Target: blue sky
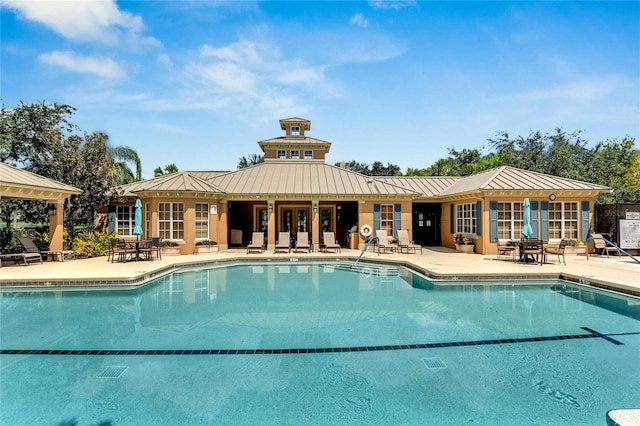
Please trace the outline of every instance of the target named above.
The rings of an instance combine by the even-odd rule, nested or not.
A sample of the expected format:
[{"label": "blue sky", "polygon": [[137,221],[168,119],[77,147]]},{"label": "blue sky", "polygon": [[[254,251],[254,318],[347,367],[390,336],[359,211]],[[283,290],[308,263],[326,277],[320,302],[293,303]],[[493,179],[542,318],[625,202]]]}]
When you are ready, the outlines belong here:
[{"label": "blue sky", "polygon": [[520,2],[461,2],[341,1],[337,2],[73,1],[2,0],[1,89],[3,105],[9,109],[22,102],[66,103],[78,109],[72,119],[84,132],[105,131],[113,146],[131,146],[141,155],[144,177],[152,177],[154,168],[174,162],[180,170],[234,170],[240,156],[261,152],[256,142],[283,135],[277,120],[295,116],[312,120],[309,136],[333,143],[326,162],[348,161],[393,163],[402,169],[427,167],[448,154],[447,148],[489,148],[487,140],[506,130],[511,136],[526,136],[533,130],[552,133],[557,126],[568,132],[580,130],[592,146],[598,142],[640,135],[640,2]]}]

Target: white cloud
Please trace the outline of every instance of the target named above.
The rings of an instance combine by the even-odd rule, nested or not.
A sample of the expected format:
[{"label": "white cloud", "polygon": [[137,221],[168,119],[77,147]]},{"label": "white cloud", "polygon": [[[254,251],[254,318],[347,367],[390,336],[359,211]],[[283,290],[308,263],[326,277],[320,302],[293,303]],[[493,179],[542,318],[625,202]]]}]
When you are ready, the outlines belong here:
[{"label": "white cloud", "polygon": [[358,13],[350,18],[350,23],[362,27],[367,27],[369,23],[370,22],[366,19],[365,19],[362,13]]},{"label": "white cloud", "polygon": [[370,7],[377,9],[393,9],[397,10],[403,8],[416,6],[416,1],[409,0],[409,1],[384,0],[383,0],[378,0],[374,1],[369,1]]},{"label": "white cloud", "polygon": [[[66,1],[44,0],[35,1],[15,0],[2,0],[2,7],[17,11],[24,19],[41,23],[70,40],[79,42],[86,41],[114,44],[118,42],[123,35],[130,38],[133,34],[137,39],[144,28],[141,16],[119,10],[114,0],[86,1]],[[147,44],[158,44],[156,39],[140,39]]]},{"label": "white cloud", "polygon": [[38,58],[41,62],[51,65],[59,66],[75,72],[92,74],[111,79],[117,79],[125,77],[125,72],[121,66],[110,58],[105,58],[81,56],[69,51],[54,51],[49,53],[39,55]]},{"label": "white cloud", "polygon": [[168,54],[167,54],[164,53],[157,56],[157,61],[162,64],[167,65],[171,65],[171,60]]},{"label": "white cloud", "polygon": [[203,58],[213,58],[240,63],[258,64],[262,62],[264,55],[258,52],[259,46],[252,42],[246,41],[241,41],[222,47],[217,48],[204,44],[200,50],[200,56]]}]

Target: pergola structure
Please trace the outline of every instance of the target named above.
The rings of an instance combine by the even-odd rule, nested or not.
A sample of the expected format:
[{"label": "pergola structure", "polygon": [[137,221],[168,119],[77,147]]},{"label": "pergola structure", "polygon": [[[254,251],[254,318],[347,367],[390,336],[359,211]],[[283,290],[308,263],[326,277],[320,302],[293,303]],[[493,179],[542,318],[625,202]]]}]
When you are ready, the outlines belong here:
[{"label": "pergola structure", "polygon": [[49,250],[58,251],[63,250],[64,201],[72,195],[82,193],[80,189],[0,162],[0,199],[25,200],[43,200],[48,202],[50,215],[49,224]]}]

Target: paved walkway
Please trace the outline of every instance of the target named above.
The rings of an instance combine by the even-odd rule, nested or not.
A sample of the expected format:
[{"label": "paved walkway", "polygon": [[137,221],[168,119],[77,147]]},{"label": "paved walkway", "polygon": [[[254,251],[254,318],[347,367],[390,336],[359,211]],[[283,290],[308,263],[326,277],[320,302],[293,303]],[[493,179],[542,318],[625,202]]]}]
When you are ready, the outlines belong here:
[{"label": "paved walkway", "polygon": [[[500,261],[493,255],[465,254],[447,248],[437,247],[424,250],[423,254],[404,254],[392,253],[379,255],[373,252],[366,252],[361,260],[363,264],[382,261],[407,265],[435,279],[514,279],[563,278],[582,283],[620,290],[640,297],[640,264],[628,258],[575,255],[566,255],[566,265],[558,264],[556,256],[551,256],[545,265],[514,263],[505,256]],[[260,254],[246,254],[244,249],[232,249],[223,253],[174,256],[166,256],[161,260],[139,262],[115,263],[108,262],[105,257],[57,262],[47,262],[25,266],[5,264],[0,270],[0,287],[44,287],[97,285],[104,286],[133,286],[141,284],[180,266],[240,259],[275,259],[289,262],[294,258],[300,261],[307,259],[340,259],[346,261],[354,261],[360,255],[360,251],[343,249],[341,253],[274,253],[270,251]]]}]

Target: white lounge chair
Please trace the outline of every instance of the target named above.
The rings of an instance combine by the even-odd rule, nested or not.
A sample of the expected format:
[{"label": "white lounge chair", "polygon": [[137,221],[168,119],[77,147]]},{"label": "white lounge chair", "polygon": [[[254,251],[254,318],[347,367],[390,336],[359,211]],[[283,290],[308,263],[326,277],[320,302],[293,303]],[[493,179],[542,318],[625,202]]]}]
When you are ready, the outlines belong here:
[{"label": "white lounge chair", "polygon": [[296,244],[295,251],[304,250],[308,252],[310,252],[310,246],[308,232],[304,232],[298,231],[296,237]]},{"label": "white lounge chair", "polygon": [[275,247],[274,252],[283,251],[291,252],[290,233],[291,232],[281,232],[283,231],[279,232],[279,237],[276,243]]},{"label": "white lounge chair", "polygon": [[247,252],[245,253],[250,253],[253,251],[258,250],[261,254],[264,250],[264,233],[262,232],[253,232],[252,236],[252,240],[249,243],[247,247]]},{"label": "white lounge chair", "polygon": [[422,246],[414,243],[409,239],[409,235],[407,230],[397,230],[398,242],[398,246],[401,253],[403,249],[407,249],[407,254],[411,249],[415,254],[417,249],[421,249],[420,250],[422,254]]},{"label": "white lounge chair", "polygon": [[341,251],[341,247],[337,240],[336,241],[334,232],[324,231],[323,233],[324,251],[330,250],[334,250],[338,252]]}]

